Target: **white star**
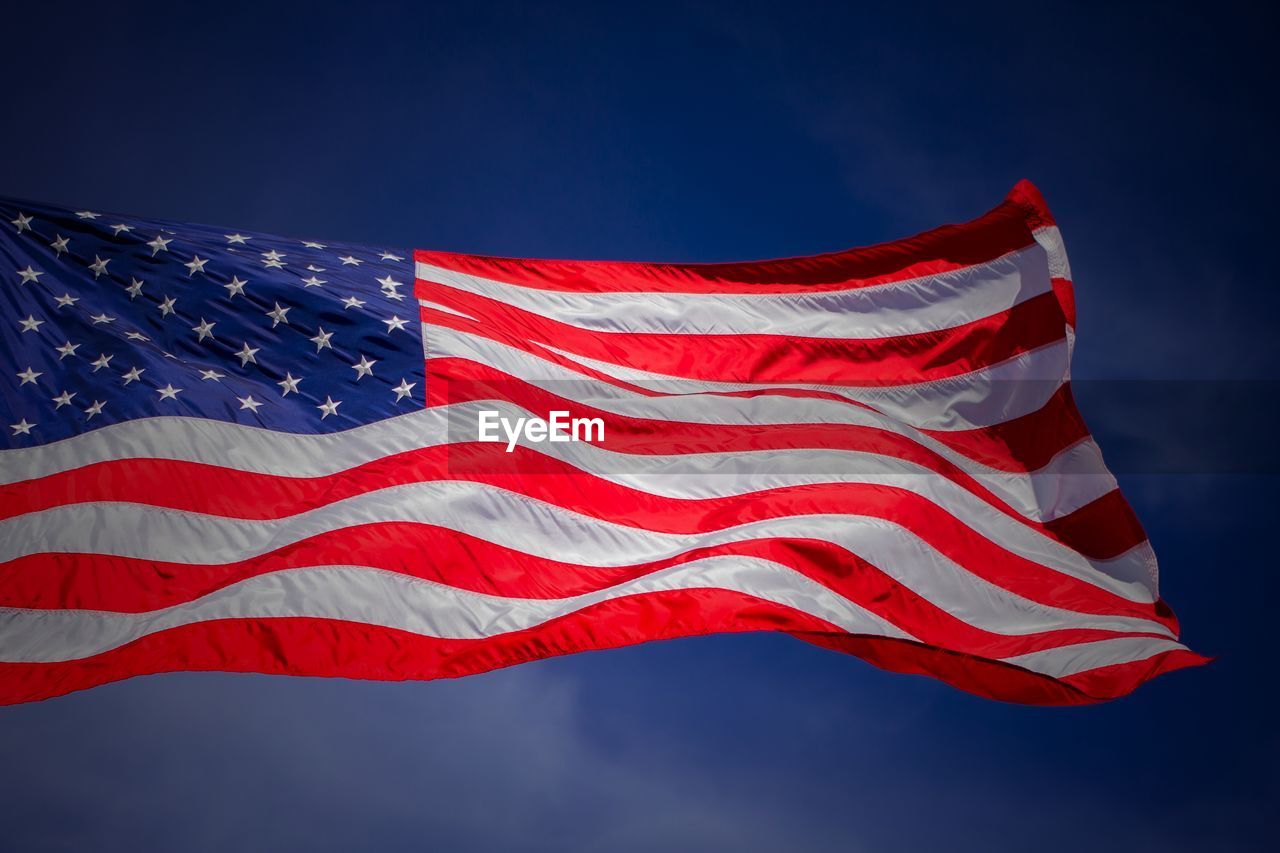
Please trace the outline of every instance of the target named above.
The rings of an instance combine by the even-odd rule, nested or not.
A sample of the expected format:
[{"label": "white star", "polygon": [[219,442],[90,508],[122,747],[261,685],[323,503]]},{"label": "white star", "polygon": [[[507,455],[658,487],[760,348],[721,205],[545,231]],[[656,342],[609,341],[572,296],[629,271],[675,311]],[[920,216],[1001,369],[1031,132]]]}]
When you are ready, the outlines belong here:
[{"label": "white star", "polygon": [[236,233],[237,234],[224,235],[229,245],[232,244],[246,244],[248,239],[246,236]]},{"label": "white star", "polygon": [[408,321],[398,317],[399,316],[393,316],[382,321],[387,327],[387,333],[389,334],[394,331],[404,329]]},{"label": "white star", "polygon": [[411,396],[412,389],[416,386],[417,383],[408,383],[403,377],[400,385],[392,388],[392,390],[396,395],[395,403],[407,396]]},{"label": "white star", "polygon": [[113,357],[114,356],[105,354],[100,354],[99,358],[91,363],[93,368],[92,372],[96,373],[101,369],[108,366]]},{"label": "white star", "polygon": [[387,298],[396,301],[401,301],[406,297],[397,291],[389,290],[383,290],[382,295]]},{"label": "white star", "polygon": [[362,354],[360,362],[351,366],[357,372],[356,381],[367,375],[372,375],[372,366],[377,363],[377,360],[369,360]]},{"label": "white star", "polygon": [[219,381],[226,376],[215,370],[209,369],[211,370],[204,370],[200,371],[201,379],[206,381],[210,380]]},{"label": "white star", "polygon": [[353,296],[342,300],[344,306],[344,310],[352,308],[362,307],[366,302]]},{"label": "white star", "polygon": [[88,415],[87,420],[91,420],[96,415],[100,414],[104,406],[106,401],[101,401],[95,400],[93,404],[84,410],[87,415]]},{"label": "white star", "polygon": [[21,379],[20,385],[30,384],[34,384],[36,379],[44,373],[40,372],[36,372],[29,366],[24,372],[17,373],[16,376]]},{"label": "white star", "polygon": [[279,262],[288,256],[273,249],[266,252],[261,253],[261,257],[266,260],[263,262]]},{"label": "white star", "polygon": [[120,234],[134,230],[133,226],[121,223],[109,226],[116,236]]},{"label": "white star", "polygon": [[102,259],[95,254],[94,263],[89,265],[89,269],[93,271],[95,279],[106,272],[106,267],[110,260],[111,259]]},{"label": "white star", "polygon": [[116,318],[108,316],[104,312],[91,317],[92,323],[96,325],[103,324],[109,324],[115,321]]},{"label": "white star", "polygon": [[162,388],[155,389],[160,396],[160,400],[168,399],[173,400],[177,400],[177,394],[183,391],[184,389],[178,388],[174,388],[171,383]]},{"label": "white star", "polygon": [[308,278],[302,280],[304,287],[318,287],[326,283],[326,280],[319,279],[317,276],[313,275]]},{"label": "white star", "polygon": [[72,398],[77,395],[75,393],[64,390],[61,394],[50,399],[55,403],[55,410],[60,409],[62,406],[70,404]]},{"label": "white star", "polygon": [[151,339],[141,333],[136,331],[126,332],[126,337],[131,340],[143,342],[147,342]]},{"label": "white star", "polygon": [[286,315],[292,308],[280,306],[278,302],[274,302],[274,311],[266,312],[266,316],[273,318],[272,328],[275,328],[279,323],[283,322],[287,323]]},{"label": "white star", "polygon": [[233,298],[237,295],[242,295],[247,281],[242,280],[235,276],[233,276],[232,280],[223,287],[228,290],[229,298]]},{"label": "white star", "polygon": [[290,393],[299,391],[297,387],[302,378],[294,378],[288,371],[285,378],[277,383],[282,389],[282,396],[286,396]]},{"label": "white star", "polygon": [[20,212],[19,211],[17,218],[10,222],[16,227],[18,234],[31,230],[30,225],[32,218]]},{"label": "white star", "polygon": [[318,331],[316,336],[308,339],[316,344],[317,348],[317,352],[326,347],[331,347],[330,339],[333,333],[324,331],[322,327],[318,327]]},{"label": "white star", "polygon": [[255,353],[261,348],[251,348],[247,342],[245,342],[241,351],[234,354],[241,359],[241,363],[243,368],[249,363],[256,363]]},{"label": "white star", "polygon": [[350,255],[339,258],[343,265],[359,265],[364,262],[352,256]]},{"label": "white star", "polygon": [[403,286],[403,282],[393,279],[389,274],[382,278],[376,279],[382,286],[384,290],[389,289],[393,290],[398,287]]},{"label": "white star", "polygon": [[74,213],[79,218],[87,220],[91,220],[99,218],[100,214],[86,210]]},{"label": "white star", "polygon": [[174,305],[176,304],[176,298],[166,296],[157,306],[163,316],[167,316],[170,314],[175,313]]},{"label": "white star", "polygon": [[134,381],[139,381],[141,373],[145,372],[145,369],[134,366],[130,371],[123,374],[124,384],[127,385]]},{"label": "white star", "polygon": [[69,238],[65,237],[60,234],[56,234],[56,239],[50,243],[50,247],[54,249],[57,256],[59,256],[68,251],[67,247],[69,242]]},{"label": "white star", "polygon": [[75,355],[75,351],[80,347],[80,344],[73,344],[68,341],[61,347],[56,348],[56,351],[60,353],[60,361],[66,357]]},{"label": "white star", "polygon": [[326,271],[326,268],[320,267],[313,264],[309,264],[306,269],[315,273]]},{"label": "white star", "polygon": [[200,259],[197,255],[193,255],[192,260],[183,265],[189,270],[189,278],[198,272],[205,275],[204,265],[208,263],[208,259]]},{"label": "white star", "polygon": [[330,415],[336,414],[338,407],[342,401],[333,401],[330,396],[326,396],[326,402],[315,407],[322,412],[322,420],[326,418]]},{"label": "white star", "polygon": [[404,258],[389,252],[382,252],[380,256],[382,260],[403,261]]},{"label": "white star", "polygon": [[10,425],[14,435],[23,434],[29,434],[31,429],[37,425],[27,422],[24,417],[19,423]]},{"label": "white star", "polygon": [[29,314],[28,317],[19,321],[21,328],[21,334],[30,331],[38,331],[38,327],[46,321],[34,319],[34,315]]},{"label": "white star", "polygon": [[206,337],[213,338],[212,329],[216,323],[207,322],[202,316],[200,324],[192,328],[192,331],[196,332],[198,336],[198,342],[202,342]]},{"label": "white star", "polygon": [[42,271],[35,271],[29,264],[25,270],[18,270],[17,272],[22,279],[21,283],[36,282],[40,276],[44,274]]},{"label": "white star", "polygon": [[268,259],[263,261],[265,268],[283,269],[285,265],[281,260],[272,260]]},{"label": "white star", "polygon": [[79,301],[79,297],[73,297],[68,293],[64,293],[63,295],[55,299],[59,308],[72,306],[75,302]]},{"label": "white star", "polygon": [[162,251],[168,252],[168,243],[172,242],[172,238],[167,238],[157,235],[153,240],[145,244],[152,249],[152,257]]},{"label": "white star", "polygon": [[302,241],[302,246],[315,249],[322,249],[326,248],[326,245],[322,243],[311,241]]},{"label": "white star", "polygon": [[237,397],[237,399],[241,404],[240,409],[242,410],[247,409],[256,414],[256,410],[263,405],[261,402],[256,401],[252,395],[241,398]]},{"label": "white star", "polygon": [[141,279],[133,278],[130,285],[126,288],[126,292],[129,293],[131,301],[140,294],[144,284],[144,283]]}]

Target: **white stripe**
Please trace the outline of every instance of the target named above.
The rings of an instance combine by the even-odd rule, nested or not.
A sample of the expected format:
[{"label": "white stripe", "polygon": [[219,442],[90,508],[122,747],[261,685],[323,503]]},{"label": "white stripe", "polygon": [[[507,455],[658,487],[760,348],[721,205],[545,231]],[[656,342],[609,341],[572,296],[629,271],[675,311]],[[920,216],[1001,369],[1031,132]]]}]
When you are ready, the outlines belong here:
[{"label": "white stripe", "polygon": [[427,300],[419,299],[419,305],[424,308],[427,308],[472,320],[477,319],[470,315],[458,310]]},{"label": "white stripe", "polygon": [[335,473],[383,457],[444,442],[444,416],[441,411],[422,409],[340,432],[319,435],[284,432],[196,417],[162,416],[122,422],[37,447],[0,450],[0,483],[18,482],[105,461],[136,458],[177,460],[217,465],[243,471],[281,476],[312,477]]},{"label": "white stripe", "polygon": [[[955,482],[908,461],[882,455],[836,450],[794,450],[676,455],[624,455],[584,443],[546,443],[535,445],[523,442],[524,446],[605,480],[653,495],[676,500],[698,500],[748,494],[769,489],[826,483],[863,484],[893,487],[921,496],[994,544],[1022,557],[1058,569],[1075,566],[1129,583],[1143,582],[1154,595],[1154,560],[1147,544],[1106,561],[1087,561],[1072,549],[1005,514]],[[458,421],[453,434],[460,439],[470,437],[475,421],[470,412],[457,407],[450,412]],[[512,418],[525,411],[504,402],[486,404]]]},{"label": "white stripe", "polygon": [[1054,648],[1003,659],[1007,663],[1057,678],[1061,678],[1109,665],[1145,660],[1167,651],[1186,650],[1185,646],[1171,640],[1140,637],[1124,637]]},{"label": "white stripe", "polygon": [[780,564],[754,558],[712,557],[656,572],[607,589],[566,598],[546,600],[506,598],[467,591],[400,574],[357,566],[324,566],[280,571],[247,579],[186,604],[137,614],[94,611],[0,609],[0,659],[10,662],[53,662],[77,659],[107,651],[159,631],[216,619],[305,617],[333,619],[391,628],[444,639],[480,639],[526,629],[613,598],[678,589],[722,589],[744,593],[813,615],[851,633],[912,639],[907,633],[808,578]]},{"label": "white stripe", "polygon": [[949,329],[988,317],[1052,290],[1045,250],[1037,243],[994,260],[957,270],[900,281],[833,291],[777,294],[727,294],[634,292],[582,293],[519,286],[418,262],[417,278],[435,283],[484,296],[577,328],[606,333],[722,334],[759,334],[837,339],[876,339]]},{"label": "white stripe", "polygon": [[[775,389],[794,389],[826,392],[870,407],[902,423],[921,429],[953,431],[990,427],[1041,409],[1068,377],[1070,337],[1018,355],[999,364],[959,376],[895,386],[859,387],[813,383],[748,383],[695,380],[626,367],[581,356],[549,346],[543,348],[599,373],[664,395]],[[488,338],[426,323],[422,324],[428,359],[442,357],[466,358],[487,365],[527,381],[564,378],[565,368]]]},{"label": "white stripe", "polygon": [[[530,443],[521,436],[519,445],[553,456],[606,479],[656,494],[682,498],[702,498],[812,483],[868,482],[857,475],[886,474],[935,479],[971,495],[965,487],[927,467],[894,456],[863,451],[807,448],[691,453],[672,455],[622,453],[583,443]],[[993,475],[988,469],[967,472],[1024,516],[1038,520],[1062,516],[1117,488],[1116,480],[1104,467],[1095,443],[1086,440],[1071,447],[1055,458],[1056,466],[1031,475],[1002,472]],[[452,442],[476,441],[479,410],[495,411],[507,419],[547,414],[531,411],[506,400],[464,402],[448,407],[448,433]],[[734,409],[751,402],[738,398],[712,398],[725,400]],[[794,401],[790,414],[803,407],[803,401]],[[844,408],[854,416],[867,410]],[[675,475],[681,475],[673,487],[668,482]],[[689,398],[656,398],[676,402]],[[606,404],[598,407],[610,411],[617,409]],[[946,454],[964,461],[957,453]]]},{"label": "white stripe", "polygon": [[[333,529],[383,522],[427,523],[543,558],[593,567],[620,567],[666,559],[699,547],[763,538],[806,538],[832,542],[852,551],[950,611],[1001,603],[990,618],[1005,621],[1018,611],[1013,594],[988,584],[947,558],[905,528],[885,519],[848,514],[816,514],[771,518],[699,533],[656,532],[598,519],[487,484],[453,481],[437,481],[389,487],[280,519],[244,520],[128,503],[87,503],[66,505],[0,521],[0,562],[38,553],[91,553],[187,564],[220,564],[251,558]],[[1029,536],[999,544],[1046,567],[1139,602],[1155,600],[1140,565],[1111,561],[1090,561],[1066,549],[1047,547],[1051,540]],[[940,601],[934,588],[955,582],[977,589],[978,604]],[[1163,630],[1150,621],[1138,620],[1145,630]],[[1007,633],[1008,622],[996,622],[990,629]],[[1062,619],[1054,616],[1055,627],[1069,627]],[[1124,578],[1123,570],[1139,576]]]},{"label": "white stripe", "polygon": [[875,410],[828,399],[763,396],[744,398],[682,393],[653,397],[603,381],[583,378],[580,374],[520,350],[482,337],[470,337],[466,344],[475,348],[461,357],[492,365],[512,376],[543,376],[521,381],[580,404],[621,416],[641,419],[715,425],[850,424],[884,430],[909,439],[946,459],[977,479],[1025,516],[1042,521],[1066,515],[1115,489],[1116,481],[1106,468],[1096,443],[1089,438],[1063,450],[1037,471],[1028,473],[1001,471],[982,464],[950,448],[935,438]]},{"label": "white stripe", "polygon": [[1061,232],[1057,226],[1047,226],[1034,230],[1033,235],[1036,240],[1045,250],[1049,273],[1053,277],[1072,281],[1072,275]]},{"label": "white stripe", "polygon": [[[478,401],[450,407],[468,413],[450,415],[443,409],[421,410],[338,433],[320,435],[294,434],[193,417],[156,417],[119,423],[43,446],[0,451],[0,484],[19,482],[106,461],[135,458],[163,459],[216,465],[242,471],[288,477],[318,477],[336,473],[382,457],[446,442],[446,421],[473,416],[477,408],[504,408],[507,403]],[[1113,490],[1117,484],[1104,465],[1095,443],[1089,439],[1063,451],[1043,468],[1030,474],[997,471],[955,452],[938,441],[879,413],[829,400],[764,397],[749,398],[647,397],[607,383],[577,380],[533,382],[529,383],[569,399],[625,417],[718,425],[850,424],[882,429],[910,439],[957,465],[1026,517],[1044,521],[1065,515]],[[452,434],[460,441],[465,431],[459,428]]]},{"label": "white stripe", "polygon": [[[1047,565],[1068,565],[1082,557],[1076,551],[1007,515],[954,481],[917,464],[894,457],[854,451],[811,449],[669,455],[621,454],[582,442],[532,444],[521,438],[520,445],[611,482],[652,495],[683,501],[745,495],[770,489],[817,484],[864,484],[897,488],[923,497],[996,545],[1031,560]],[[1093,569],[1123,580],[1144,582],[1154,596],[1156,585],[1155,560],[1146,542],[1114,558],[1090,563]],[[477,418],[459,407],[451,412],[456,418],[450,428],[455,441],[472,437]],[[508,417],[517,417],[527,411],[504,401],[481,405]]]},{"label": "white stripe", "polygon": [[[1058,568],[1075,564],[1082,558],[1068,547],[1015,520],[951,480],[913,463],[895,457],[852,451],[805,449],[676,455],[622,454],[584,443],[546,443],[537,445],[521,442],[530,449],[551,456],[608,481],[658,496],[684,501],[747,494],[768,489],[823,483],[871,484],[899,488],[927,499],[990,541],[1025,558]],[[1145,543],[1111,560],[1090,562],[1091,569],[1126,582],[1143,581],[1155,592],[1155,565],[1149,546]],[[454,440],[469,440],[475,424],[474,410],[489,407],[513,418],[526,411],[504,401],[461,405],[436,413],[452,416]],[[209,421],[196,421],[197,433]],[[434,425],[430,432],[441,433]],[[262,430],[251,434],[260,438]]]}]

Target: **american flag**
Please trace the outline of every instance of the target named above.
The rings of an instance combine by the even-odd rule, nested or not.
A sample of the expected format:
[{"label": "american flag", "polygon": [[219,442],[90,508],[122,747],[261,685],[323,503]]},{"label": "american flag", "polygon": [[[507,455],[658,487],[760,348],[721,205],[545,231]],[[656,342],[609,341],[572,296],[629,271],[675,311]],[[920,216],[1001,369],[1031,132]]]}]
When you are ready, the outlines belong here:
[{"label": "american flag", "polygon": [[[713,632],[776,631],[993,698],[1039,704],[1080,704],[1120,697],[1156,674],[1204,661],[1178,642],[1178,623],[1158,592],[1155,556],[1075,408],[1068,381],[1075,322],[1071,277],[1059,232],[1039,193],[1025,181],[985,217],[893,243],[808,258],[716,265],[519,260],[300,239],[0,200],[0,395],[0,704],[36,700],[140,674],[187,670],[244,671],[400,680],[458,676],[554,655]],[[601,423],[604,433],[582,441],[480,441],[476,423],[484,410],[512,421],[562,412]]]}]

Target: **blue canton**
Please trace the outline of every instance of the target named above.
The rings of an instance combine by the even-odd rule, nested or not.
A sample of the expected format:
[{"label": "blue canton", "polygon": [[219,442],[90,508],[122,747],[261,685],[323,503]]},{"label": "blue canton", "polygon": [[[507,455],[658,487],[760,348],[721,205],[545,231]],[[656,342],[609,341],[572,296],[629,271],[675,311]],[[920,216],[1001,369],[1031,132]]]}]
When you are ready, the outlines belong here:
[{"label": "blue canton", "polygon": [[424,360],[413,282],[412,252],[268,235],[0,200],[0,449],[44,444],[122,421],[158,415],[195,416],[298,433],[334,433],[422,407]]}]

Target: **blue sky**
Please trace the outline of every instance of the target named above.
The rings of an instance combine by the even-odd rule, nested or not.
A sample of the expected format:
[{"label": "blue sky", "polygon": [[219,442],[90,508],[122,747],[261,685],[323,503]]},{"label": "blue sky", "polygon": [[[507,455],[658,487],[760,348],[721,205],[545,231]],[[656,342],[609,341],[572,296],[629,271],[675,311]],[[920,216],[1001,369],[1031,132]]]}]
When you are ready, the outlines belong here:
[{"label": "blue sky", "polygon": [[[0,195],[293,235],[513,255],[707,261],[802,254],[891,239],[982,213],[1024,176],[1043,189],[1068,241],[1080,302],[1080,379],[1274,380],[1280,295],[1274,270],[1277,195],[1274,24],[1256,4],[1137,10],[1042,6],[734,4],[411,5],[363,2],[341,12],[324,4],[248,4],[205,13],[176,4],[24,4],[5,10]],[[1211,667],[1170,675],[1107,707],[1027,709],[977,699],[924,679],[894,675],[782,636],[710,637],[547,661],[459,681],[403,685],[207,674],[148,677],[0,713],[0,850],[654,850],[1257,850],[1276,830],[1266,817],[1280,795],[1268,628],[1276,587],[1271,536],[1276,451],[1262,448],[1276,384],[1236,384],[1208,411],[1169,380],[1149,411],[1085,389],[1081,405],[1118,471],[1143,471],[1143,444],[1189,444],[1237,473],[1189,460],[1180,471],[1121,475],[1161,557],[1163,586],[1194,649],[1220,657]],[[1231,430],[1213,428],[1216,416],[1240,419]]]}]

